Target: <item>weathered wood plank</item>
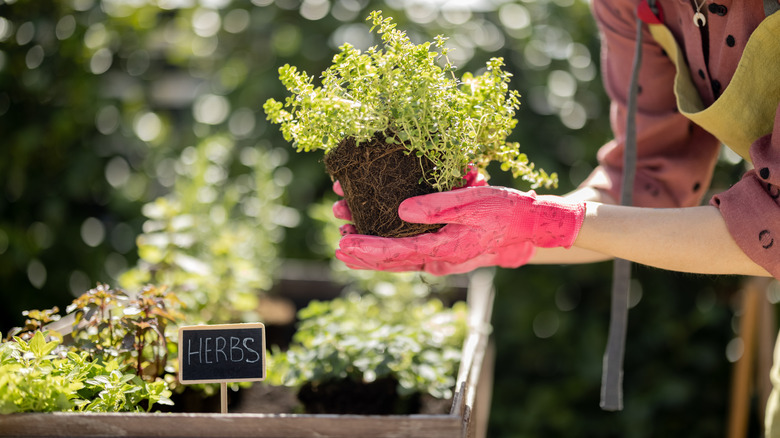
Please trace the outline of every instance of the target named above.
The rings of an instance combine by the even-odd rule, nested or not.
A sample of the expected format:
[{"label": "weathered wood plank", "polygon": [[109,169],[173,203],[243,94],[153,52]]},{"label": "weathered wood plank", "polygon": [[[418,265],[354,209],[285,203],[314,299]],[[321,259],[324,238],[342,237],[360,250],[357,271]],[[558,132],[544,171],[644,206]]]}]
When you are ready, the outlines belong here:
[{"label": "weathered wood plank", "polygon": [[30,413],[0,416],[0,436],[39,436],[62,437],[68,436],[91,437],[99,436],[192,437],[238,437],[283,438],[291,437],[308,438],[363,438],[367,437],[386,438],[451,438],[461,436],[463,432],[462,417],[451,415],[371,416],[345,415],[242,414],[139,414],[117,413]]}]

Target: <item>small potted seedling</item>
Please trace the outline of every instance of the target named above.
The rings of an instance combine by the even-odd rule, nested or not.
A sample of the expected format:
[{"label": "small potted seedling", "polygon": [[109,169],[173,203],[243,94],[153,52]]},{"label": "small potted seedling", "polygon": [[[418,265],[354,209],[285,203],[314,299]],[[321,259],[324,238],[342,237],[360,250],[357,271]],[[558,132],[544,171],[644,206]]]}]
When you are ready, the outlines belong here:
[{"label": "small potted seedling", "polygon": [[498,161],[502,169],[531,182],[533,187],[554,185],[557,177],[534,167],[525,154],[518,152],[519,144],[506,141],[516,124],[515,113],[520,104],[518,91],[508,89],[511,75],[504,70],[502,58],[489,59],[482,74],[464,73],[458,80],[454,67],[447,58],[446,38],[438,35],[434,41],[416,45],[379,11],[373,11],[368,17],[382,42],[363,53],[349,44],[343,45],[321,77],[321,85],[315,86],[313,77],[287,64],[278,69],[280,80],[290,93],[283,103],[270,98],[265,102],[264,109],[270,121],[279,124],[285,139],[292,142],[298,151],[323,151],[325,166],[332,178],[340,181],[358,233],[395,237],[414,235],[434,229],[439,225],[405,223],[397,216],[399,202],[408,197],[460,187],[464,184],[464,177],[471,168],[484,173],[489,162]]}]

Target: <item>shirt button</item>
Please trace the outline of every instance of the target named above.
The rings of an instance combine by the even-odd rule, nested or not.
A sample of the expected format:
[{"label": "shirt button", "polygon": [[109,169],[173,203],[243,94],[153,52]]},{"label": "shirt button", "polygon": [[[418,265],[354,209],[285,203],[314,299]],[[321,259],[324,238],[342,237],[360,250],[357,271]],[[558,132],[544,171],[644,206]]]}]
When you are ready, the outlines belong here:
[{"label": "shirt button", "polygon": [[722,88],[721,83],[717,80],[713,80],[711,83],[714,95],[716,98],[720,95]]},{"label": "shirt button", "polygon": [[728,10],[726,6],[717,4],[716,3],[713,3],[709,4],[708,9],[711,13],[721,16],[725,16],[727,14]]}]

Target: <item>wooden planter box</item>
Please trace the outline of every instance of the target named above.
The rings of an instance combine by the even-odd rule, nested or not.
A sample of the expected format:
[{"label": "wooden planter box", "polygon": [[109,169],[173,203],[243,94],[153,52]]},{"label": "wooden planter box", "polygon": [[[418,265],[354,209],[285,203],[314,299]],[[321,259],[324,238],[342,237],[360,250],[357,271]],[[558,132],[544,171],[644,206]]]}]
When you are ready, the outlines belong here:
[{"label": "wooden planter box", "polygon": [[485,437],[492,389],[493,351],[490,322],[494,292],[492,284],[492,274],[488,271],[478,271],[468,277],[467,299],[469,306],[469,332],[463,347],[463,356],[457,379],[457,388],[449,413],[438,415],[336,415],[233,413],[30,413],[0,415],[0,436],[80,436],[231,437],[285,438],[290,437],[345,438],[405,437],[426,438]]}]

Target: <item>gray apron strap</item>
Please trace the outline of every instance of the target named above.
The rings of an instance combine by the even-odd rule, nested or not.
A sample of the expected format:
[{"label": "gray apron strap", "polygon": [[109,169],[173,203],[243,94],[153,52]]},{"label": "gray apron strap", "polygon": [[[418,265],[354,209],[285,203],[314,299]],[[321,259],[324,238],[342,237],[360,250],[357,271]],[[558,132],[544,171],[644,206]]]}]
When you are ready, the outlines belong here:
[{"label": "gray apron strap", "polygon": [[[623,404],[622,384],[623,378],[623,367],[628,315],[628,299],[631,275],[631,262],[623,259],[615,259],[613,269],[613,280],[611,296],[611,306],[609,330],[606,349],[603,360],[601,395],[600,405],[603,410],[610,411],[622,410]],[[626,135],[620,205],[632,205],[637,153],[636,114],[638,87],[638,78],[642,55],[643,23],[637,16],[637,27],[635,57],[633,62],[627,106]],[[653,12],[657,14],[656,0],[648,0],[648,4]]]}]

